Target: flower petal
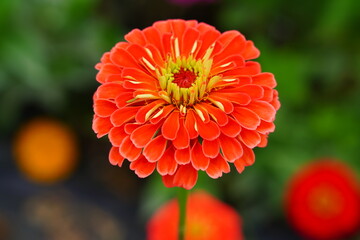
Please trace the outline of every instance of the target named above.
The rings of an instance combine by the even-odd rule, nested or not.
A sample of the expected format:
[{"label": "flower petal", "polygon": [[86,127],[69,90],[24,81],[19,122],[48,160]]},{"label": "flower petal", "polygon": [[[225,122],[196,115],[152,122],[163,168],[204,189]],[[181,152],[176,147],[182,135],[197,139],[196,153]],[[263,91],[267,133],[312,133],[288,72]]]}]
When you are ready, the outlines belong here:
[{"label": "flower petal", "polygon": [[145,147],[150,141],[154,136],[158,129],[159,129],[160,125],[146,124],[143,125],[135,129],[131,134],[130,138],[136,147],[141,148]]},{"label": "flower petal", "polygon": [[194,110],[192,109],[190,109],[187,113],[185,121],[185,128],[186,128],[190,138],[191,139],[197,138],[199,134],[198,135],[198,131],[195,128],[196,121],[195,116]]},{"label": "flower petal", "polygon": [[128,51],[122,48],[113,48],[111,51],[111,56],[110,54],[111,61],[117,65],[117,66],[131,68],[141,68],[139,64],[138,63]]},{"label": "flower petal", "polygon": [[173,111],[167,118],[164,122],[161,129],[162,134],[164,137],[165,138],[169,140],[174,140],[176,137],[180,127],[179,119],[180,113],[179,115],[179,111]]},{"label": "flower petal", "polygon": [[252,148],[256,147],[261,141],[261,139],[260,135],[257,131],[253,130],[242,129],[241,133],[240,134],[239,138],[247,147]]},{"label": "flower petal", "polygon": [[105,83],[99,86],[96,92],[96,97],[99,98],[108,99],[112,100],[117,98],[116,97],[124,91],[124,89],[121,84],[117,83],[109,82],[110,83]]},{"label": "flower petal", "polygon": [[228,123],[226,125],[222,126],[220,126],[220,129],[223,134],[229,137],[235,137],[240,134],[241,129],[242,129],[240,125],[237,121],[230,117],[228,117]]},{"label": "flower petal", "polygon": [[256,113],[249,109],[244,107],[238,107],[236,108],[235,109],[233,113],[232,111],[232,116],[239,122],[242,127],[252,130],[255,130],[260,123],[260,119],[258,115]]},{"label": "flower petal", "polygon": [[221,134],[219,126],[213,121],[211,119],[209,122],[205,123],[201,120],[199,116],[196,116],[196,124],[199,135],[204,139],[210,140],[210,141],[215,139]]},{"label": "flower petal", "polygon": [[105,118],[100,117],[96,115],[95,114],[93,120],[92,124],[92,128],[95,133],[96,133],[98,138],[99,138],[107,134],[113,126],[111,122],[109,117]]},{"label": "flower petal", "polygon": [[240,158],[243,154],[243,149],[239,141],[234,138],[231,138],[224,135],[223,135],[219,138],[220,142],[221,149],[224,159],[225,159],[229,162],[233,162],[237,159]]},{"label": "flower petal", "polygon": [[182,165],[187,164],[190,162],[191,158],[190,151],[190,147],[183,149],[177,149],[175,150],[175,154],[174,156],[177,163]]},{"label": "flower petal", "polygon": [[103,117],[109,117],[117,108],[116,104],[111,101],[100,99],[94,101],[94,111],[98,116]]},{"label": "flower petal", "polygon": [[230,167],[226,160],[220,155],[219,154],[216,158],[212,158],[208,167],[206,170],[206,172],[211,178],[215,179],[221,177],[223,173],[229,173],[230,171]]},{"label": "flower petal", "polygon": [[150,122],[153,124],[159,123],[162,119],[167,117],[175,108],[173,105],[166,105],[166,106],[162,108],[157,111],[155,111],[153,116],[151,117]]},{"label": "flower petal", "polygon": [[145,147],[143,151],[143,155],[145,156],[147,160],[151,162],[155,162],[159,160],[165,152],[167,144],[167,141],[163,136],[159,135],[150,141]]},{"label": "flower petal", "polygon": [[130,139],[130,136],[126,136],[128,137],[125,137],[120,146],[120,153],[123,157],[127,158],[130,162],[134,161],[140,157],[142,148],[136,148],[136,147],[132,142]]},{"label": "flower petal", "polygon": [[119,150],[119,148],[117,147],[113,147],[110,149],[109,156],[109,160],[111,164],[115,166],[116,165],[118,165],[120,167],[122,166],[124,159],[124,157],[120,155]]},{"label": "flower petal", "polygon": [[220,109],[209,104],[204,102],[202,102],[199,104],[198,105],[206,110],[212,118],[216,121],[219,126],[223,126],[227,124],[228,122],[228,117],[225,112]]},{"label": "flower petal", "polygon": [[259,126],[258,126],[256,130],[260,133],[265,134],[267,134],[274,131],[275,129],[275,124],[273,122],[269,122],[265,121],[262,120]]},{"label": "flower petal", "polygon": [[234,109],[234,107],[231,101],[227,100],[227,99],[216,96],[211,93],[210,94],[208,98],[211,102],[226,113],[228,114],[232,112]]},{"label": "flower petal", "polygon": [[179,121],[180,126],[176,137],[172,142],[175,148],[179,149],[183,149],[189,147],[190,141],[189,134],[186,129],[184,124],[184,120],[182,117]]},{"label": "flower petal", "polygon": [[108,81],[109,76],[114,75],[119,75],[120,77],[121,72],[120,68],[118,66],[111,64],[103,64],[100,70],[97,74],[96,76],[96,80],[101,83],[104,83]]},{"label": "flower petal", "polygon": [[156,163],[154,163],[147,161],[143,156],[138,159],[132,162],[131,161],[130,168],[131,170],[135,171],[136,175],[141,178],[144,178],[150,175],[154,170],[156,166]]},{"label": "flower petal", "polygon": [[180,165],[178,169],[174,176],[173,183],[175,186],[182,187],[188,190],[189,190],[195,186],[198,176],[198,172],[190,165],[192,164],[189,164],[185,165]]},{"label": "flower petal", "polygon": [[172,175],[174,174],[176,170],[178,165],[176,161],[175,162],[174,153],[175,155],[174,149],[170,147],[170,148],[167,149],[157,163],[157,171],[158,171],[160,175],[164,176],[165,175]]},{"label": "flower petal", "polygon": [[110,141],[113,146],[120,146],[125,137],[129,136],[128,135],[124,130],[124,127],[122,126],[120,127],[113,127],[110,131],[108,135]]},{"label": "flower petal", "polygon": [[201,144],[200,144],[197,140],[191,149],[191,160],[193,167],[197,170],[206,170],[209,165],[210,159],[204,155]]},{"label": "flower petal", "polygon": [[254,59],[259,57],[260,53],[260,52],[254,45],[253,41],[249,40],[246,41],[244,52],[243,50],[242,55],[243,56],[245,60]]},{"label": "flower petal", "polygon": [[137,112],[135,116],[135,119],[137,123],[145,123],[151,116],[156,110],[165,104],[164,100],[156,100],[152,102],[151,103],[141,107],[140,108]]},{"label": "flower petal", "polygon": [[130,43],[136,43],[140,45],[145,45],[146,43],[145,37],[142,31],[138,29],[134,29],[123,37]]},{"label": "flower petal", "polygon": [[116,104],[118,108],[122,108],[128,105],[129,105],[128,101],[134,98],[133,93],[134,92],[123,92],[118,95],[118,96],[115,100]]},{"label": "flower petal", "polygon": [[237,159],[234,163],[235,166],[238,172],[241,173],[244,169],[247,165],[248,166],[252,165],[255,161],[255,155],[252,149],[249,148],[244,145],[242,145],[244,153],[243,154],[241,158]]},{"label": "flower petal", "polygon": [[265,72],[266,73],[260,73],[254,76],[252,76],[252,80],[253,84],[261,85],[262,86],[266,86],[272,88],[276,87],[276,81],[273,74]]},{"label": "flower petal", "polygon": [[141,107],[125,107],[115,111],[111,116],[110,119],[113,125],[115,126],[119,126],[133,119],[134,119],[135,115],[139,109]]},{"label": "flower petal", "polygon": [[271,122],[275,120],[276,111],[274,107],[270,104],[266,102],[260,101],[254,101],[247,105],[247,109],[248,108],[257,114],[263,120]]},{"label": "flower petal", "polygon": [[217,156],[218,156],[220,148],[220,144],[218,139],[212,140],[214,141],[208,141],[210,140],[203,139],[202,146],[202,151],[206,157],[215,158]]}]

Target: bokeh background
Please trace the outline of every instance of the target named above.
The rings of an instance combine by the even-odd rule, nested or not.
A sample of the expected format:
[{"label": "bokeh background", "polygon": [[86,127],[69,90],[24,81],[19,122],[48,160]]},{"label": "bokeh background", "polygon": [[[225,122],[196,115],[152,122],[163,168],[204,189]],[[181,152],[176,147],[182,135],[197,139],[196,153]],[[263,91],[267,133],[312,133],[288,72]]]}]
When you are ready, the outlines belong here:
[{"label": "bokeh background", "polygon": [[[172,18],[195,19],[209,23],[221,31],[236,29],[255,42],[262,54],[258,59],[264,71],[274,73],[278,83],[277,88],[282,106],[277,115],[275,132],[270,135],[268,147],[255,150],[257,162],[239,175],[234,171],[215,181],[201,174],[196,189],[204,189],[237,209],[243,220],[243,229],[246,239],[302,239],[286,220],[283,208],[283,198],[287,183],[291,176],[305,164],[323,157],[333,157],[347,164],[359,177],[360,171],[360,20],[360,0],[324,0],[314,1],[260,0],[256,1],[238,0],[187,1],[183,5],[181,0],[121,0],[0,0],[0,239],[129,239],[138,240],[145,239],[145,225],[154,210],[175,194],[174,189],[166,189],[157,175],[139,180],[126,164],[121,168],[109,165],[107,157],[110,146],[106,138],[98,140],[91,129],[92,113],[92,96],[98,85],[95,79],[96,72],[94,68],[100,57],[133,28],[145,28],[157,20]],[[31,167],[24,168],[23,163],[17,159],[19,149],[15,147],[25,124],[36,118],[56,120],[71,132],[71,146],[60,145],[51,151],[56,155],[61,155],[65,148],[75,148],[68,170],[64,175],[49,182],[40,180],[26,172]],[[36,128],[30,135],[36,137]],[[360,238],[359,232],[352,239]]]}]

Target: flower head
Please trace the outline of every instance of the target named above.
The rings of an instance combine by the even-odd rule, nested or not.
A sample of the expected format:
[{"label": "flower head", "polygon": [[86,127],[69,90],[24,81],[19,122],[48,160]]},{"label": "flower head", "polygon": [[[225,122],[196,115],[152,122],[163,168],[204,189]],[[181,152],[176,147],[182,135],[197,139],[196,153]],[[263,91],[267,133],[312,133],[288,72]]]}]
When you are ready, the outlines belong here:
[{"label": "flower head", "polygon": [[303,235],[312,239],[341,239],[354,232],[360,225],[360,204],[359,185],[353,173],[343,163],[327,159],[313,163],[298,172],[291,181],[286,196],[286,209],[288,217],[293,226]]},{"label": "flower head", "polygon": [[[239,240],[243,239],[241,228],[241,219],[237,212],[229,206],[204,192],[197,192],[190,195],[187,210],[187,216],[185,230],[185,240],[216,240],[220,239],[225,240]],[[173,200],[160,208],[151,218],[147,226],[147,240],[176,240],[178,232],[179,210],[177,200]]]},{"label": "flower head", "polygon": [[196,183],[199,170],[206,171],[210,177],[217,178],[230,171],[229,163],[233,163],[239,172],[243,171],[244,167],[253,164],[255,158],[252,149],[257,146],[266,147],[268,134],[273,131],[276,111],[280,107],[277,90],[272,89],[277,85],[272,73],[262,73],[259,63],[249,60],[259,56],[259,51],[254,46],[253,42],[245,39],[243,35],[237,31],[229,31],[221,33],[211,26],[197,21],[174,20],[158,21],[144,30],[135,29],[125,36],[126,42],[119,42],[111,51],[104,54],[100,62],[96,67],[99,71],[96,78],[101,84],[94,95],[94,113],[93,128],[99,137],[107,134],[113,146],[109,155],[111,164],[121,166],[125,158],[131,162],[130,167],[140,177],[148,177],[155,169],[163,178],[164,184],[169,187],[176,186],[191,189]]}]

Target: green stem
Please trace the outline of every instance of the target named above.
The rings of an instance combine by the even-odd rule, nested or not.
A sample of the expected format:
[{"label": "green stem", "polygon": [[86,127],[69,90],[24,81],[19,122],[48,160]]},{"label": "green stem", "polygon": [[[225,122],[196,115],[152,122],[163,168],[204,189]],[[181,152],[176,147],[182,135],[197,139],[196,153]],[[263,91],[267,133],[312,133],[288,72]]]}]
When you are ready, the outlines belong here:
[{"label": "green stem", "polygon": [[184,240],[185,238],[185,231],[186,213],[186,209],[188,194],[188,190],[185,189],[180,187],[178,190],[178,194],[179,212],[179,233],[178,237],[179,236],[178,240]]}]

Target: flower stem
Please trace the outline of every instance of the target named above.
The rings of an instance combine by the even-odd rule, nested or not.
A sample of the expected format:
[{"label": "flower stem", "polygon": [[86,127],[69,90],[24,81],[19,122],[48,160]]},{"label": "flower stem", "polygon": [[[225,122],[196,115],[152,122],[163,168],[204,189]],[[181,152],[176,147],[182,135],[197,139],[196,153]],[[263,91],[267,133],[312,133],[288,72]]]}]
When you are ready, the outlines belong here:
[{"label": "flower stem", "polygon": [[178,236],[179,236],[178,240],[185,240],[185,230],[186,214],[186,210],[188,194],[188,190],[185,189],[180,187],[178,190],[178,194],[179,212],[179,227]]}]

